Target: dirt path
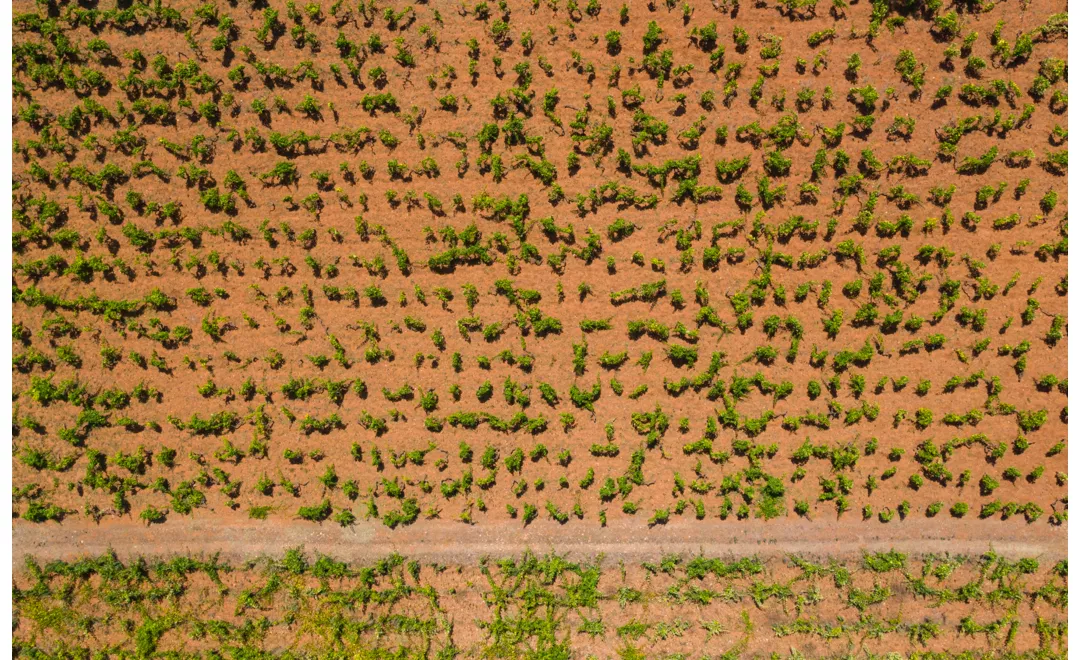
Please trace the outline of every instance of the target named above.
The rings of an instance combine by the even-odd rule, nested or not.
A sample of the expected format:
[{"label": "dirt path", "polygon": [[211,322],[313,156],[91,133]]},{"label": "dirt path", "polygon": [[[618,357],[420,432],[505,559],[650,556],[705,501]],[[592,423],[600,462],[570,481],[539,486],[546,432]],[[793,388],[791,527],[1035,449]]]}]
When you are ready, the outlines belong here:
[{"label": "dirt path", "polygon": [[28,553],[42,560],[65,559],[101,553],[112,547],[121,558],[178,553],[220,553],[224,559],[239,561],[261,555],[281,556],[285,549],[302,545],[310,552],[321,552],[343,560],[364,561],[396,552],[417,559],[450,563],[471,562],[483,556],[506,556],[530,549],[539,553],[554,550],[576,558],[590,558],[602,553],[609,559],[644,560],[668,553],[726,556],[797,554],[836,558],[857,556],[863,551],[897,550],[913,555],[932,553],[979,554],[990,548],[1006,556],[1036,556],[1054,560],[1067,556],[1067,528],[1055,528],[1048,525],[957,520],[938,517],[875,526],[854,518],[848,520],[715,522],[679,521],[649,530],[638,521],[616,522],[605,528],[578,523],[561,526],[551,521],[538,521],[526,528],[513,521],[471,526],[449,521],[427,521],[405,529],[391,530],[377,522],[361,522],[349,528],[298,522],[269,525],[260,521],[226,525],[212,519],[172,521],[162,526],[147,527],[134,521],[104,522],[98,526],[29,524],[18,521],[13,524],[13,563],[18,568]]}]

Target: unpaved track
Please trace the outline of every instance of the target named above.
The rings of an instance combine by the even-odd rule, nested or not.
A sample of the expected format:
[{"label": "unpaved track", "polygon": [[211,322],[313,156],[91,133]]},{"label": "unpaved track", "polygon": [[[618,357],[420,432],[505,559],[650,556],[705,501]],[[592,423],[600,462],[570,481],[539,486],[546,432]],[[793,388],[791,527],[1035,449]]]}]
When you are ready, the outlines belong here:
[{"label": "unpaved track", "polygon": [[262,555],[279,556],[288,548],[299,546],[347,561],[367,561],[395,552],[415,559],[448,563],[468,563],[484,556],[498,557],[523,553],[555,551],[577,559],[590,559],[601,553],[609,560],[653,560],[666,553],[692,554],[703,553],[712,556],[773,556],[791,553],[839,559],[893,549],[913,555],[934,553],[979,554],[991,548],[1003,555],[1058,559],[1067,557],[1067,528],[1038,523],[959,520],[944,517],[872,525],[852,517],[848,520],[708,522],[678,521],[649,529],[640,521],[616,522],[604,528],[582,523],[561,526],[551,521],[537,521],[525,529],[516,520],[471,526],[449,521],[424,521],[406,529],[390,530],[377,521],[358,523],[347,529],[331,523],[316,525],[304,522],[224,524],[214,519],[172,520],[163,525],[148,527],[135,521],[108,521],[98,525],[13,523],[13,564],[18,569],[28,553],[44,561],[98,555],[112,548],[121,559],[157,555],[219,553],[225,559],[236,562]]}]

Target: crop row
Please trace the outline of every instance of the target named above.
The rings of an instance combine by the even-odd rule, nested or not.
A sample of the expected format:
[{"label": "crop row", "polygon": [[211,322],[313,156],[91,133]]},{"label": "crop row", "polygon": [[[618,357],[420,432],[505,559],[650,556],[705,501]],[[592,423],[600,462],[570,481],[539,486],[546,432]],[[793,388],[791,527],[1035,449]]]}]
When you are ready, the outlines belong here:
[{"label": "crop row", "polygon": [[203,657],[200,653],[270,657],[436,657],[578,657],[606,649],[626,658],[698,656],[705,647],[728,659],[768,652],[780,644],[798,654],[907,652],[942,657],[1066,657],[1067,562],[1054,565],[1029,558],[1010,561],[991,552],[979,557],[931,556],[916,560],[895,552],[868,554],[858,561],[819,563],[795,556],[775,560],[664,556],[636,566],[600,559],[576,563],[558,555],[492,559],[456,566],[418,562],[396,554],[370,564],[353,564],[295,549],[278,558],[256,558],[234,566],[215,557],[140,558],[123,563],[113,555],[41,565],[28,557],[13,589],[16,653],[33,657],[107,653],[127,657]]}]

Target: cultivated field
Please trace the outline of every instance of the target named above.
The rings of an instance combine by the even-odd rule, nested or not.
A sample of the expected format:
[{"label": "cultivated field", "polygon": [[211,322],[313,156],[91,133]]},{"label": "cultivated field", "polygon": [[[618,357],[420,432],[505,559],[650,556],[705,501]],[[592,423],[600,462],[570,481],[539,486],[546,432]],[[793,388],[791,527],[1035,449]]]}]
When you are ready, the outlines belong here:
[{"label": "cultivated field", "polygon": [[[597,559],[573,563],[555,555],[522,555],[451,565],[416,561],[396,554],[369,563],[353,564],[296,550],[240,564],[183,555],[160,561],[122,563],[109,554],[69,563],[28,564],[16,584],[16,604],[26,630],[16,630],[17,657],[91,657],[90,651],[114,651],[116,657],[519,658],[664,658],[811,657],[882,657],[899,649],[919,658],[1067,658],[1067,565],[1026,558],[1014,561],[990,553],[978,558],[936,557],[917,561],[898,553],[871,554],[856,563],[814,562],[794,556],[784,561],[665,556],[640,564],[614,564]],[[67,655],[45,655],[65,641]]]},{"label": "cultivated field", "polygon": [[1067,3],[811,2],[552,0],[466,2],[113,1],[14,5],[13,409],[16,654],[27,657],[262,657],[736,657],[943,653],[922,658],[1065,654],[1067,495]]}]

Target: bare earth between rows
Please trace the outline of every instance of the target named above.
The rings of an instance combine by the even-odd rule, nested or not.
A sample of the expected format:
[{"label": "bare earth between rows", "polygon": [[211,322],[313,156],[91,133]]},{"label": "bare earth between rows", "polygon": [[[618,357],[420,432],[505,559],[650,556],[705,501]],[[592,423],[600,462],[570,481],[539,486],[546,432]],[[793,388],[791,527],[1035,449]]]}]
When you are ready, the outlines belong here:
[{"label": "bare earth between rows", "polygon": [[296,521],[270,527],[258,521],[225,524],[211,517],[150,526],[134,521],[110,521],[95,525],[33,525],[20,522],[13,523],[13,565],[19,568],[28,554],[42,561],[98,555],[111,549],[122,559],[144,556],[219,553],[224,560],[240,561],[260,556],[280,556],[286,549],[298,546],[343,560],[364,562],[395,552],[415,559],[452,563],[470,563],[484,556],[501,557],[526,552],[557,552],[576,559],[591,559],[601,554],[608,560],[650,560],[667,553],[704,554],[711,556],[772,556],[794,554],[840,559],[868,552],[895,550],[914,555],[937,554],[974,555],[991,549],[1008,557],[1040,557],[1051,560],[1067,557],[1067,528],[1042,525],[1011,526],[945,518],[912,520],[873,527],[860,520],[786,521],[780,524],[754,520],[736,524],[678,520],[662,527],[646,528],[636,521],[615,521],[605,528],[538,521],[525,528],[516,520],[468,526],[458,522],[434,521],[393,531],[376,521],[364,521],[347,528]]}]

